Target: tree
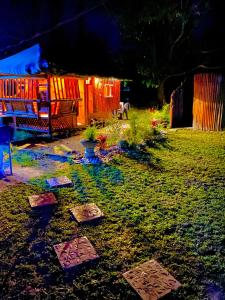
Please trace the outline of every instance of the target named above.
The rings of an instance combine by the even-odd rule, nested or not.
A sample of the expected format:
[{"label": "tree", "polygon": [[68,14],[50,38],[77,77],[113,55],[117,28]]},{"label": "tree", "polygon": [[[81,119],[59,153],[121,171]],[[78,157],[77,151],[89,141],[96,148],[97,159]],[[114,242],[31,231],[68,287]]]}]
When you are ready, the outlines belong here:
[{"label": "tree", "polygon": [[[202,63],[201,45],[194,35],[196,29],[201,23],[204,17],[212,12],[213,8],[212,4],[213,0],[209,1],[171,0],[146,0],[132,1],[124,0],[122,4],[115,4],[111,6],[121,27],[121,33],[127,46],[126,50],[123,52],[122,59],[125,64],[133,64],[133,77],[136,74],[139,79],[148,86],[155,87],[162,86],[166,79],[177,75],[182,74],[196,66],[196,64]],[[204,33],[201,39],[204,39],[206,34]],[[128,51],[132,55],[127,56]],[[203,27],[202,31],[207,31]]]}]

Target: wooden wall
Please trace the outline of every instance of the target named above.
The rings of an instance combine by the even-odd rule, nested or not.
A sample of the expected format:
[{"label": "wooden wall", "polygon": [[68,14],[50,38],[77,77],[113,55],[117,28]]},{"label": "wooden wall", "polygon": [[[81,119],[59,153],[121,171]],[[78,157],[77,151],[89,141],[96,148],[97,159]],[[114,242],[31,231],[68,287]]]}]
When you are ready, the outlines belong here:
[{"label": "wooden wall", "polygon": [[120,98],[120,81],[115,79],[106,79],[94,77],[56,76],[47,76],[42,78],[32,78],[32,77],[9,79],[4,78],[0,79],[0,104],[1,113],[13,115],[17,118],[17,126],[22,127],[28,130],[44,131],[59,130],[76,127],[78,125],[87,125],[91,118],[106,118],[112,115],[112,111],[119,108]]},{"label": "wooden wall", "polygon": [[196,74],[194,77],[194,88],[193,111],[193,129],[208,130],[217,131],[225,128],[224,120],[225,118],[225,90],[224,77],[220,74],[206,73],[201,74]]},{"label": "wooden wall", "polygon": [[96,77],[92,77],[87,81],[85,91],[86,98],[87,104],[87,121],[90,121],[91,118],[107,118],[111,116],[113,111],[119,108],[120,98],[120,80],[114,79],[104,79]]}]

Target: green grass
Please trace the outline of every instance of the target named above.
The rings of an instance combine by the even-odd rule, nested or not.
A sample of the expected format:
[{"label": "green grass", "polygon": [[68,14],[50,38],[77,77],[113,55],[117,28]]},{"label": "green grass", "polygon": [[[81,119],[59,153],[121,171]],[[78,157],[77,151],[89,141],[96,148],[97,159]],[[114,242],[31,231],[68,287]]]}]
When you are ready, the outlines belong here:
[{"label": "green grass", "polygon": [[18,151],[15,146],[15,148],[13,150],[13,156],[12,154],[13,164],[14,164],[18,165],[22,167],[33,167],[38,166],[38,163],[29,153]]},{"label": "green grass", "polygon": [[[27,197],[32,194],[48,190],[44,180],[50,176],[48,175],[38,180],[33,180],[29,185],[21,184],[0,193],[1,208],[0,227],[1,286],[3,299],[140,299],[122,277],[122,273],[139,264],[153,258],[158,259],[182,284],[182,288],[172,294],[168,299],[202,300],[209,299],[206,288],[215,286],[222,290],[225,286],[225,132],[203,132],[188,130],[168,131],[168,140],[166,144],[150,149],[148,154],[117,155],[108,165],[94,166],[68,165],[62,173],[73,179],[74,187],[54,190],[59,201],[57,206],[51,210],[33,211],[29,206]],[[54,244],[84,235],[88,236],[101,258],[93,264],[82,267],[78,271],[64,272],[60,266],[53,249]],[[106,217],[99,224],[78,226],[69,213],[69,207],[94,201],[103,211]]]}]

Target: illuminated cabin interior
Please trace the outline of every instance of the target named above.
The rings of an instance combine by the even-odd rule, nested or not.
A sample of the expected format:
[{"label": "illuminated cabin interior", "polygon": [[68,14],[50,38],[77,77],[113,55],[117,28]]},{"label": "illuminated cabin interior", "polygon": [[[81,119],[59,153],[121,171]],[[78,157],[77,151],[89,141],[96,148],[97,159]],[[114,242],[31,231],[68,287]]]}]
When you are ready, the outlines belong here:
[{"label": "illuminated cabin interior", "polygon": [[[55,75],[51,75],[47,72],[41,71],[39,67],[40,61],[37,57],[37,51],[40,47],[34,46],[13,56],[0,61],[0,117],[7,117],[11,120],[11,124],[18,129],[28,130],[47,133],[50,134],[56,131],[69,130],[79,126],[88,124],[91,118],[106,118],[113,113],[112,111],[119,108],[120,96],[120,80],[112,78],[105,78],[82,76],[71,74],[61,76]],[[32,68],[35,74],[27,74],[27,69],[31,70],[28,52],[31,55]],[[11,65],[17,56],[16,61],[20,62],[19,67],[12,67]],[[23,58],[21,64],[21,57]]]}]

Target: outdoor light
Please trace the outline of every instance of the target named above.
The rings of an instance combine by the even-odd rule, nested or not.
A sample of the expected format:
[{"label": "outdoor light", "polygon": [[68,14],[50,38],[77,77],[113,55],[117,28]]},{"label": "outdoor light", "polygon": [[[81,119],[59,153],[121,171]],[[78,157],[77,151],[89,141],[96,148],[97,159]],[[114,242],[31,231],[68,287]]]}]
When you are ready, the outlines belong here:
[{"label": "outdoor light", "polygon": [[87,78],[85,82],[86,84],[87,85],[91,84],[91,77],[88,77],[88,80]]},{"label": "outdoor light", "polygon": [[97,88],[101,88],[102,85],[101,80],[100,78],[95,77],[95,85]]},{"label": "outdoor light", "polygon": [[96,77],[95,78],[95,85],[99,85],[98,84],[100,81],[100,79]]}]

